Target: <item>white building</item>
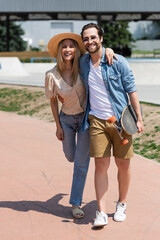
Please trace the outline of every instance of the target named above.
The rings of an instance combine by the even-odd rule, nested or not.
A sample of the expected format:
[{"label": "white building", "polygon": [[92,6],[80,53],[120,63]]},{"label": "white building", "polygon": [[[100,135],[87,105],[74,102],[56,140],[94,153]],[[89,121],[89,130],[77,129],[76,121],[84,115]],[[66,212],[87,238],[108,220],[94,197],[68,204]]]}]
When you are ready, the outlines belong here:
[{"label": "white building", "polygon": [[[55,20],[51,20],[47,21],[31,21],[21,22],[17,22],[17,24],[21,24],[22,29],[26,32],[25,33],[23,36],[23,39],[27,41],[29,46],[41,48],[45,49],[45,48],[47,45],[50,38],[57,34],[65,32],[71,32],[75,33],[80,34],[81,30],[83,26],[92,21],[74,21],[70,20],[64,21],[59,20],[53,21]],[[96,20],[91,22],[95,22],[96,24]]]},{"label": "white building", "polygon": [[[17,24],[21,24],[21,26],[25,32],[24,36],[23,34],[23,39],[28,42],[28,51],[31,47],[35,47],[40,48],[43,50],[47,50],[47,44],[50,38],[55,35],[59,33],[67,32],[71,32],[75,33],[80,34],[81,30],[83,26],[91,21],[82,21],[76,20],[78,21],[70,20],[56,20],[38,21],[33,21],[17,22]],[[153,25],[152,21],[140,21],[136,22],[132,20],[129,24],[129,30],[132,34],[134,39],[150,38],[152,39],[156,36],[157,32],[157,28]],[[145,40],[143,41],[137,41],[134,45],[136,46],[132,49],[140,50],[144,50],[151,51],[156,48],[159,48],[160,44],[160,40],[156,40],[152,41]],[[97,23],[95,22],[97,21],[92,21],[93,22]]]}]

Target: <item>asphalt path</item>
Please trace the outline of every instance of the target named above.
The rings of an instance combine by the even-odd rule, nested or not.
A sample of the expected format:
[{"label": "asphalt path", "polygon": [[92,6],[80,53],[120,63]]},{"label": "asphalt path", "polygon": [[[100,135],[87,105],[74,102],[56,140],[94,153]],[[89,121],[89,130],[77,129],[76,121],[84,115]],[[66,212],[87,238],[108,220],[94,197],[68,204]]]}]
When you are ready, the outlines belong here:
[{"label": "asphalt path", "polygon": [[131,162],[132,172],[132,179],[128,195],[127,206],[127,219],[122,223],[113,222],[113,216],[118,195],[117,182],[117,171],[113,158],[109,170],[109,183],[108,198],[106,203],[109,220],[109,224],[103,228],[95,230],[92,226],[97,206],[95,199],[94,184],[94,160],[91,159],[88,175],[85,188],[83,202],[82,206],[85,213],[85,218],[78,220],[73,219],[69,203],[69,196],[72,177],[73,165],[65,159],[62,149],[61,142],[56,139],[55,134],[55,124],[53,123],[35,119],[25,116],[20,116],[13,113],[0,112],[0,181],[0,239],[5,240],[64,240],[62,239],[71,240],[122,240],[160,240],[160,164],[142,157],[135,155]]}]

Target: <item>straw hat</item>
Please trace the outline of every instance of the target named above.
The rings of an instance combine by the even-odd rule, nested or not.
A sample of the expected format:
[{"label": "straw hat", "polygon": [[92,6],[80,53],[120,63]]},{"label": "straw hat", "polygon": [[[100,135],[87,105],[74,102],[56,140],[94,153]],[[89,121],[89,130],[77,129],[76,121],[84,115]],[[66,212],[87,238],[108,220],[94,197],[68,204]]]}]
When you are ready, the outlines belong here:
[{"label": "straw hat", "polygon": [[82,40],[80,35],[73,33],[60,33],[62,34],[58,34],[51,38],[48,43],[48,50],[51,56],[55,58],[57,58],[58,48],[59,43],[63,40],[65,39],[69,39],[74,40],[76,41],[80,49],[81,54],[83,55],[85,52],[85,48],[84,48]]}]

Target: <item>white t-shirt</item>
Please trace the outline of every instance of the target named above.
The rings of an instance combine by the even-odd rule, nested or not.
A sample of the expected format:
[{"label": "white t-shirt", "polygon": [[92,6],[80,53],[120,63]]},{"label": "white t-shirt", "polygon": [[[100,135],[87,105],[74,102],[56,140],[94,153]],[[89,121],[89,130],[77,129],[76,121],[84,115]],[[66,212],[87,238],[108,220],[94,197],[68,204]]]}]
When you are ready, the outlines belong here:
[{"label": "white t-shirt", "polygon": [[107,90],[106,89],[102,76],[101,68],[100,64],[96,69],[93,65],[90,59],[90,70],[88,82],[89,86],[90,105],[90,110],[89,114],[93,115],[101,119],[106,120],[111,117],[115,115],[113,111],[112,106],[109,99]]}]

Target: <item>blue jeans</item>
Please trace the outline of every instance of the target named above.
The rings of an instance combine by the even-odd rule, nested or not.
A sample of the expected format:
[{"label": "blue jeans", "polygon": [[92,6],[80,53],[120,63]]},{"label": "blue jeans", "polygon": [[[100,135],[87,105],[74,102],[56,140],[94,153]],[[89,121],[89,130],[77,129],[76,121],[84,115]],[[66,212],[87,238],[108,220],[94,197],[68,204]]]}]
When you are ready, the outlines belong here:
[{"label": "blue jeans", "polygon": [[67,115],[61,111],[60,114],[60,122],[63,130],[64,136],[63,145],[63,149],[65,156],[68,160],[70,162],[74,162],[74,170],[72,184],[70,199],[70,204],[80,206],[82,201],[83,192],[87,175],[90,158],[90,154],[89,133],[89,129],[88,129],[84,132],[82,132],[81,128],[81,124],[83,117],[83,113],[82,113],[75,115]]}]

